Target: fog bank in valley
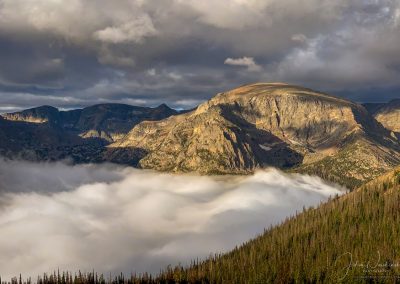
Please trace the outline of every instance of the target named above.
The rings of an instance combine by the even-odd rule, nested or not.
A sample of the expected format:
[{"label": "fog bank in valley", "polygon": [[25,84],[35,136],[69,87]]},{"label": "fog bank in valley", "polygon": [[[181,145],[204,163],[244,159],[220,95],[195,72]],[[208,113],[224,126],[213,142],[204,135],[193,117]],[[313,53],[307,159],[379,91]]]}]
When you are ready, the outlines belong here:
[{"label": "fog bank in valley", "polygon": [[61,163],[39,164],[20,162],[0,161],[0,274],[3,279],[18,275],[31,276],[54,270],[85,271],[95,270],[104,273],[157,272],[168,264],[188,263],[193,259],[206,257],[212,253],[227,251],[262,232],[266,228],[301,210],[303,206],[317,205],[331,195],[344,193],[342,188],[327,184],[318,178],[298,175],[287,175],[273,169],[258,172],[251,176],[241,177],[214,177],[166,174],[110,165],[69,165]]}]

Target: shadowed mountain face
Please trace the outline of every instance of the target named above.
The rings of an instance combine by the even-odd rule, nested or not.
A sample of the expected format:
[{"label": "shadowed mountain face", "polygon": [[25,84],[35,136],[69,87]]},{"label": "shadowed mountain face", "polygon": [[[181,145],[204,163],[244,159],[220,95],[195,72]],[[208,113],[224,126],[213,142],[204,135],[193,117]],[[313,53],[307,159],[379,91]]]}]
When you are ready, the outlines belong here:
[{"label": "shadowed mountain face", "polygon": [[377,108],[374,110],[373,114],[377,121],[378,121],[386,128],[394,132],[394,134],[398,137],[400,137],[400,99],[396,99],[398,100],[393,100],[386,104],[382,104]]},{"label": "shadowed mountain face", "polygon": [[[78,136],[72,134],[51,126],[47,123],[36,123],[21,121],[13,121],[4,119],[0,115],[0,155],[9,158],[17,158],[34,161],[43,160],[55,160],[64,159],[68,157],[73,157],[72,152],[75,152],[79,156],[85,156],[84,148],[89,148],[99,150],[102,144],[99,141],[83,139]],[[93,150],[89,156],[95,156]]]},{"label": "shadowed mountain face", "polygon": [[298,172],[313,174],[353,187],[386,171],[400,163],[399,143],[396,136],[383,126],[361,105],[304,88],[280,83],[265,84],[261,83],[244,86],[218,95],[191,111],[179,114],[165,105],[154,108],[148,108],[114,104],[97,105],[80,110],[60,111],[50,105],[5,115],[6,120],[0,120],[2,139],[0,143],[3,155],[10,157],[16,153],[24,158],[33,156],[40,160],[54,160],[70,157],[77,162],[94,162],[109,161],[162,171],[183,172],[195,171],[204,174],[248,174],[259,168],[273,166]]},{"label": "shadowed mountain face", "polygon": [[81,109],[66,111],[62,111],[50,106],[43,106],[22,111],[3,115],[7,120],[28,122],[33,123],[46,123],[54,128],[66,131],[71,132],[83,138],[99,138],[107,142],[112,142],[118,140],[131,130],[133,126],[145,120],[159,120],[179,113],[163,104],[156,108],[140,107],[121,104],[100,104]]},{"label": "shadowed mountain face", "polygon": [[[135,125],[144,120],[159,120],[178,113],[165,105],[154,108],[141,107],[118,104],[102,104],[81,109],[66,111],[60,111],[56,108],[49,106],[43,106],[0,116],[0,155],[10,158],[18,158],[35,161],[69,159],[77,163],[94,162],[104,162],[103,152],[105,145],[122,137]],[[134,164],[130,160],[127,164]]]},{"label": "shadowed mountain face", "polygon": [[240,174],[252,172],[257,168],[271,166],[283,168],[293,168],[298,172],[315,173],[332,180],[343,181],[350,186],[354,186],[362,181],[370,179],[389,169],[400,162],[399,145],[398,141],[370,115],[366,109],[360,105],[303,88],[284,84],[254,84],[241,87],[225,93],[220,93],[191,112],[159,121],[148,121],[138,124],[122,139],[108,146],[108,150],[105,155],[107,160],[117,161],[137,160],[140,167],[165,171],[184,172],[195,171],[205,174]]}]

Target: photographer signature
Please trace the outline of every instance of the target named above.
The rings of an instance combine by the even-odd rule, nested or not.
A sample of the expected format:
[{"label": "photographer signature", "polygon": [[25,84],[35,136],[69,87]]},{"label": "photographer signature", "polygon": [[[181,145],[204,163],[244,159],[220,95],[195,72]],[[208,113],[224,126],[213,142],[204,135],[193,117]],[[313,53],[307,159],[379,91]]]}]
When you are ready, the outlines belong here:
[{"label": "photographer signature", "polygon": [[344,267],[340,268],[337,274],[338,280],[341,281],[345,279],[349,274],[351,268],[357,268],[362,269],[363,273],[371,273],[377,275],[387,272],[389,268],[390,269],[396,267],[400,267],[400,263],[393,263],[389,261],[381,262],[381,256],[378,250],[376,260],[370,260],[367,262],[362,262],[353,259],[352,253],[348,252],[341,255],[335,260],[334,264],[335,268],[341,262],[347,263]]}]

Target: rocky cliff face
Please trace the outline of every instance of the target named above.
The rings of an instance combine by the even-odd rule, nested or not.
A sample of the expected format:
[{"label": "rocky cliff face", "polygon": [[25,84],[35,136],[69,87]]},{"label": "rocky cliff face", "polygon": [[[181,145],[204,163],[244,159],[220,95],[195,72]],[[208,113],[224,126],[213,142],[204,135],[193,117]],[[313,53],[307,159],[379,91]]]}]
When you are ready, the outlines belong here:
[{"label": "rocky cliff face", "polygon": [[[354,168],[350,172],[339,171],[356,182],[362,180],[368,179],[400,162],[398,143],[361,105],[303,88],[284,84],[252,84],[224,93],[220,93],[191,112],[159,121],[139,123],[121,140],[110,145],[105,155],[107,160],[118,161],[136,161],[140,167],[168,171],[182,172],[195,171],[205,174],[230,174],[249,173],[260,167],[274,166],[285,168],[297,168],[301,171],[311,172],[312,168],[304,165],[315,165],[319,162],[330,160],[325,172],[335,168],[343,168],[339,163],[339,157],[353,155]],[[370,161],[368,154],[375,146],[381,150],[375,152],[376,160]],[[353,154],[348,149],[357,144],[358,151]],[[362,170],[356,163],[362,163]],[[363,168],[370,169],[370,175]]]}]

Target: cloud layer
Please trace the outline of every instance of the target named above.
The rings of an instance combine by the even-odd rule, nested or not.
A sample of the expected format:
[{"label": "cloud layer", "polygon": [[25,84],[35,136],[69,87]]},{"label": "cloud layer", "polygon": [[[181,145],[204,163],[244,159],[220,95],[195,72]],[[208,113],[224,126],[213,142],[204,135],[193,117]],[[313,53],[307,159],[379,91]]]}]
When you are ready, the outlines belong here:
[{"label": "cloud layer", "polygon": [[[261,81],[284,81],[318,89],[359,101],[384,101],[397,97],[400,90],[399,76],[400,72],[400,0],[354,0],[350,1],[310,0],[247,0],[196,1],[168,0],[122,0],[117,2],[85,0],[60,1],[48,0],[27,1],[23,0],[0,0],[0,104],[3,109],[11,109],[46,104],[69,108],[104,102],[135,103],[153,105],[165,102],[177,107],[191,107],[221,91],[250,82]],[[235,60],[252,58],[254,64],[247,62],[248,68],[233,68],[223,63],[228,58]],[[259,72],[247,72],[255,69]]]},{"label": "cloud layer", "polygon": [[92,165],[70,166],[63,164],[36,164],[2,161],[0,165],[2,176],[0,190],[0,275],[7,278],[21,273],[31,276],[58,268],[71,271],[95,269],[100,272],[109,273],[144,271],[157,272],[168,264],[187,263],[191,260],[205,257],[212,253],[227,251],[261,232],[271,224],[275,224],[306,206],[316,205],[331,195],[342,193],[342,189],[326,184],[318,178],[298,175],[286,175],[276,170],[261,171],[252,176],[230,178],[164,174],[106,165],[98,166]]}]

